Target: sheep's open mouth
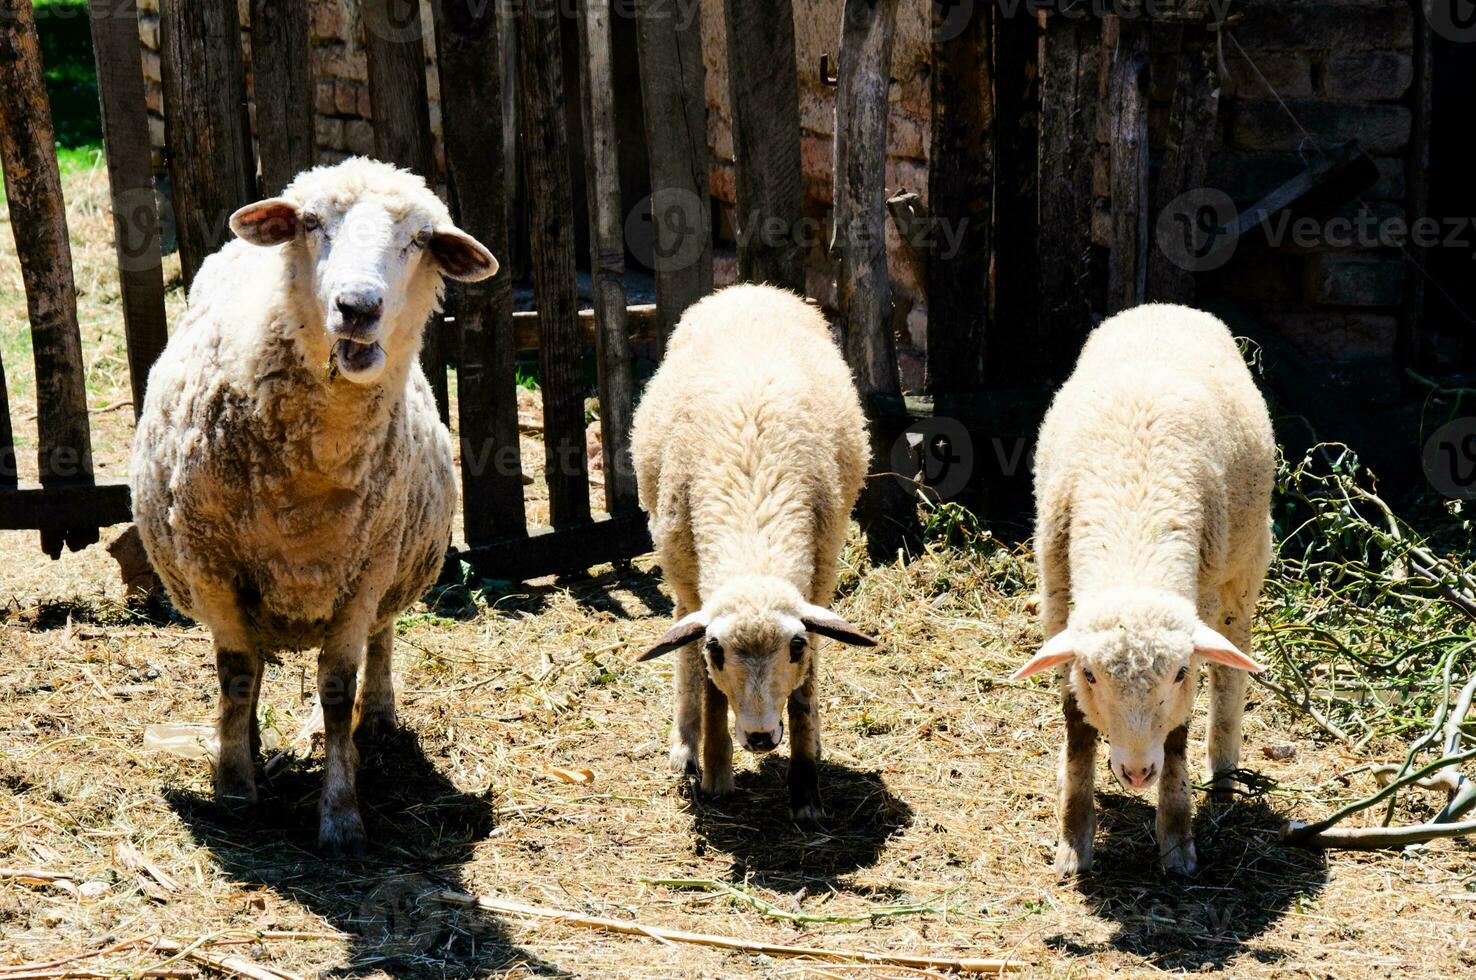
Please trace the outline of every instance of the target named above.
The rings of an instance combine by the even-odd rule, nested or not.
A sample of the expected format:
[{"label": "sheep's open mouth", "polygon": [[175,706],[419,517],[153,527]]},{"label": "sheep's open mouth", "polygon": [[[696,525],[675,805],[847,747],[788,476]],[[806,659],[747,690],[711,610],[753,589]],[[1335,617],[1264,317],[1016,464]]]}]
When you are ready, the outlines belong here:
[{"label": "sheep's open mouth", "polygon": [[340,371],[346,374],[361,374],[375,369],[382,364],[384,357],[383,348],[376,342],[363,344],[347,339],[339,339],[334,346],[334,354]]}]

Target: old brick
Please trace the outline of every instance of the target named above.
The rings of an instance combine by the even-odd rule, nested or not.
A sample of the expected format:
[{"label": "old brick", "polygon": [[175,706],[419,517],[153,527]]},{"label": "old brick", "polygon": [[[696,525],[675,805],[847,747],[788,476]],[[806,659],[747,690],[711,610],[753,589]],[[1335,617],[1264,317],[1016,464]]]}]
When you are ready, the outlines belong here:
[{"label": "old brick", "polygon": [[1411,113],[1406,106],[1378,104],[1340,104],[1316,101],[1288,100],[1284,109],[1277,101],[1241,101],[1234,106],[1231,127],[1231,143],[1237,149],[1271,151],[1295,151],[1303,147],[1306,140],[1302,127],[1326,144],[1337,145],[1352,139],[1358,139],[1365,149],[1377,153],[1392,153],[1403,149],[1408,143],[1411,126]]},{"label": "old brick", "polygon": [[1240,97],[1257,99],[1270,97],[1267,84],[1284,98],[1306,97],[1313,94],[1311,58],[1304,52],[1297,51],[1277,52],[1255,52],[1253,63],[1238,51],[1228,56],[1228,88],[1230,93]]},{"label": "old brick", "polygon": [[159,16],[155,14],[139,13],[139,27],[141,44],[148,50],[159,51]]},{"label": "old brick", "polygon": [[142,54],[142,61],[145,78],[150,81],[157,82],[161,81],[161,62],[160,55],[154,51],[144,50]]},{"label": "old brick", "polygon": [[315,83],[315,93],[314,108],[317,113],[330,114],[335,111],[335,83],[330,80],[320,80]]},{"label": "old brick", "polygon": [[1284,311],[1271,313],[1267,317],[1279,331],[1304,352],[1316,357],[1342,361],[1392,356],[1398,332],[1398,317],[1389,314],[1337,311],[1306,313]]},{"label": "old brick", "polygon": [[350,153],[365,156],[372,156],[374,152],[374,133],[372,125],[367,121],[359,119],[346,120],[343,126],[344,145]]},{"label": "old brick", "polygon": [[321,116],[317,116],[315,120],[315,137],[317,145],[322,148],[345,149],[345,127],[342,119]]},{"label": "old brick", "polygon": [[359,86],[354,82],[340,80],[334,84],[334,94],[333,103],[330,111],[340,115],[354,115],[357,107]]},{"label": "old brick", "polygon": [[313,4],[310,13],[310,34],[313,40],[342,40],[342,26],[339,4],[334,2],[318,2]]},{"label": "old brick", "polygon": [[1323,253],[1312,257],[1307,268],[1307,299],[1312,302],[1338,306],[1373,307],[1399,306],[1403,299],[1405,275],[1402,259],[1396,254]]},{"label": "old brick", "polygon": [[1240,45],[1259,59],[1261,51],[1305,49],[1311,47],[1341,51],[1355,51],[1386,48],[1408,49],[1412,47],[1414,20],[1412,5],[1401,3],[1358,5],[1306,2],[1254,4],[1244,10],[1245,20],[1235,28],[1235,36]]},{"label": "old brick", "polygon": [[1397,101],[1404,96],[1413,80],[1413,62],[1409,54],[1390,51],[1341,53],[1330,56],[1325,63],[1322,81],[1323,94],[1329,97],[1344,100],[1383,101]]}]

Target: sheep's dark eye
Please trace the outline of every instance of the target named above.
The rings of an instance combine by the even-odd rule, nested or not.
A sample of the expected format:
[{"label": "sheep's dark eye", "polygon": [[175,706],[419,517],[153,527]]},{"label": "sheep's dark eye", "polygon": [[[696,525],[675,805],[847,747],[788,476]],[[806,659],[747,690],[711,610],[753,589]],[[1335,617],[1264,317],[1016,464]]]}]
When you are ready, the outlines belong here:
[{"label": "sheep's dark eye", "polygon": [[724,652],[719,640],[709,638],[706,642],[705,647],[711,663],[714,669],[721,671],[724,665]]},{"label": "sheep's dark eye", "polygon": [[302,218],[302,224],[305,230],[311,231],[318,230],[321,226],[321,220],[317,215],[310,213],[305,213]]},{"label": "sheep's dark eye", "polygon": [[1175,678],[1175,683],[1181,683],[1186,679],[1188,672],[1188,666],[1184,665],[1179,668]]},{"label": "sheep's dark eye", "polygon": [[424,248],[429,244],[431,237],[431,232],[423,230],[414,236],[412,241],[412,245],[417,248]]},{"label": "sheep's dark eye", "polygon": [[808,645],[808,637],[801,635],[791,639],[790,644],[790,650],[791,662],[798,663],[803,657]]},{"label": "sheep's dark eye", "polygon": [[1096,684],[1096,678],[1093,672],[1087,668],[1083,668],[1083,675],[1089,684]]}]

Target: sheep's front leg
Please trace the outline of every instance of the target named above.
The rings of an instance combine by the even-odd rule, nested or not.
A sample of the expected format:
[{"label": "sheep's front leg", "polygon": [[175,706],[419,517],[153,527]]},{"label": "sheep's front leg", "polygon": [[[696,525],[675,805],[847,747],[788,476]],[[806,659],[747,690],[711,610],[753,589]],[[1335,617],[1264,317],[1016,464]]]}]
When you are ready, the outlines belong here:
[{"label": "sheep's front leg", "polygon": [[1189,727],[1185,725],[1172,730],[1166,739],[1156,824],[1156,831],[1162,864],[1165,870],[1175,874],[1192,875],[1197,869],[1197,859],[1192,830],[1192,807],[1186,751]]},{"label": "sheep's front leg", "polygon": [[701,789],[704,794],[718,796],[732,792],[735,786],[732,758],[732,740],[728,720],[728,703],[726,695],[707,678],[705,667],[699,655],[698,664],[702,671],[705,694],[702,715],[703,735],[702,744]]},{"label": "sheep's front leg", "polygon": [[1091,869],[1093,857],[1093,843],[1096,826],[1094,799],[1095,758],[1098,733],[1086,720],[1071,692],[1067,688],[1063,694],[1063,710],[1066,730],[1060,765],[1060,792],[1058,808],[1059,836],[1055,865],[1057,872],[1064,876],[1084,873]]},{"label": "sheep's front leg", "polygon": [[[1208,775],[1211,785],[1211,804],[1217,807],[1228,805],[1233,800],[1235,789],[1234,773],[1239,769],[1242,738],[1242,727],[1248,677],[1247,672],[1212,663],[1209,667],[1210,701],[1207,738]],[[1252,585],[1233,584],[1224,596],[1223,607],[1217,627],[1242,653],[1251,654],[1251,621],[1259,591],[1259,572],[1243,579]]]},{"label": "sheep's front leg", "polygon": [[259,741],[255,711],[262,669],[261,659],[254,653],[228,649],[216,643],[216,658],[220,697],[218,724],[219,751],[215,774],[215,792],[217,801],[228,806],[248,806],[257,803],[257,794],[254,775],[255,754]]},{"label": "sheep's front leg", "polygon": [[818,764],[821,754],[817,697],[817,683],[819,652],[818,640],[810,638],[811,649],[804,681],[788,698],[788,714],[791,736],[791,756],[788,776],[792,819],[801,824],[818,823],[824,815],[818,784]]},{"label": "sheep's front leg", "polygon": [[320,807],[319,849],[334,855],[361,855],[366,849],[366,837],[356,798],[356,773],[358,754],[353,739],[353,717],[356,698],[359,661],[365,647],[362,633],[356,641],[342,636],[330,637],[319,656],[318,669],[319,698],[323,710],[325,737],[325,765]]},{"label": "sheep's front leg", "polygon": [[390,626],[370,636],[367,647],[362,688],[359,693],[354,731],[356,737],[376,738],[391,734],[397,727],[397,721],[391,668],[394,628]]}]

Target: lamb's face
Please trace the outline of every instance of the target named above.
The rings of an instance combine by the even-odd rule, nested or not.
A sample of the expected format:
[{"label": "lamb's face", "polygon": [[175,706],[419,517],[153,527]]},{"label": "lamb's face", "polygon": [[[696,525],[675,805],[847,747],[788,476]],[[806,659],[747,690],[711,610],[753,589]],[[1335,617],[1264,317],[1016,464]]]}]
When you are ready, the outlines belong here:
[{"label": "lamb's face", "polygon": [[418,177],[382,164],[357,158],[336,166],[308,171],[286,189],[283,196],[245,207],[232,216],[232,226],[243,239],[259,245],[285,245],[293,251],[294,271],[305,274],[304,297],[315,310],[338,373],[350,381],[366,385],[378,380],[388,362],[404,363],[417,354],[426,317],[434,307],[443,276],[473,281],[496,274],[498,262],[481,244],[452,225],[443,206]]}]

